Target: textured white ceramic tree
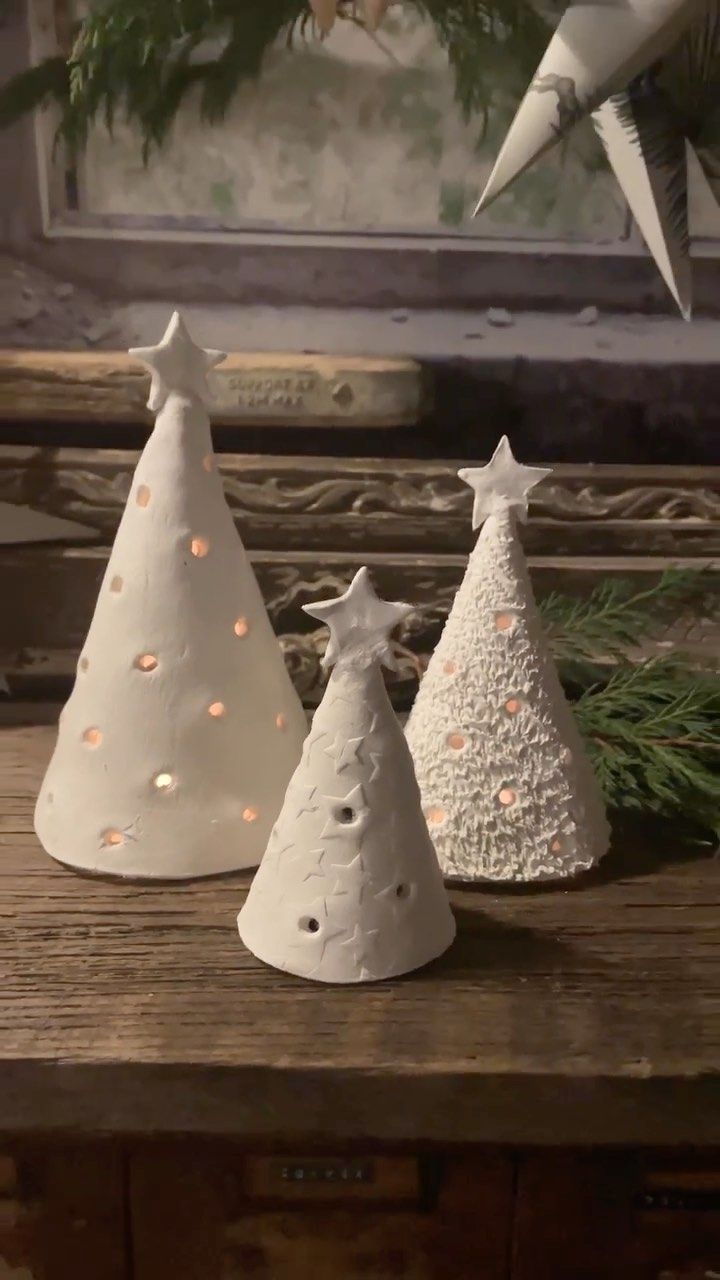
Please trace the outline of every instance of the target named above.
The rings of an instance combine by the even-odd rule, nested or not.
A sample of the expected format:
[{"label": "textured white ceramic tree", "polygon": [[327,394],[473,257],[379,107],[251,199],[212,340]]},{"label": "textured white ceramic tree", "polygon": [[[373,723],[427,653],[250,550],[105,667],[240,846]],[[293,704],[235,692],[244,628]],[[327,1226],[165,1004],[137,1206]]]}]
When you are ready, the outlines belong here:
[{"label": "textured white ceramic tree", "polygon": [[531,881],[569,876],[593,866],[607,849],[609,833],[600,793],[551,656],[533,596],[524,554],[517,534],[516,516],[525,517],[528,491],[550,472],[517,465],[505,437],[488,466],[459,472],[475,491],[474,527],[485,521],[442,635],[423,680],[406,728],[426,816],[445,875],[466,880]]},{"label": "textured white ceramic tree", "polygon": [[75,686],[61,717],[57,745],[37,802],[35,824],[42,844],[53,857],[80,870],[144,878],[183,878],[217,873],[258,864],[300,754],[307,726],[264,607],[259,588],[228,509],[214,459],[207,410],[207,373],[224,355],[195,347],[177,313],[158,347],[134,352],[153,372],[149,406],[160,414],[136,471],[80,660]]},{"label": "textured white ceramic tree", "polygon": [[386,693],[380,664],[393,665],[388,633],[409,610],[407,606],[387,603],[376,598],[365,569],[360,570],[344,597],[308,607],[307,612],[329,624],[332,636],[324,662],[335,664],[266,853],[238,919],[240,935],[247,948],[266,963],[307,978],[336,983],[353,983],[388,978],[421,967],[445,951],[454,938],[454,922],[420,804],[420,797],[407,744]]},{"label": "textured white ceramic tree", "polygon": [[568,5],[508,132],[476,212],[485,208],[541,155],[557,143],[584,116],[600,106],[610,95],[625,90],[632,79],[667,51],[709,0],[585,0]]}]

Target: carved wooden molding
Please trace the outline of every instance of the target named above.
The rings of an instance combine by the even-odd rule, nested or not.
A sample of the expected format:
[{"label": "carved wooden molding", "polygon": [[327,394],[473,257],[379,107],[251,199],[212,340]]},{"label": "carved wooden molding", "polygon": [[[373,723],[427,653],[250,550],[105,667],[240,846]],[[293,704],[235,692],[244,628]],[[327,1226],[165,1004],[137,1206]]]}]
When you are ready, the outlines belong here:
[{"label": "carved wooden molding", "polygon": [[[414,551],[466,554],[472,544],[470,490],[458,480],[453,462],[220,455],[219,461],[228,501],[248,548]],[[558,466],[551,480],[534,493],[524,540],[528,553],[536,555],[693,555],[710,559],[720,556],[720,467]],[[127,497],[138,455],[135,451],[1,447],[0,452],[0,500],[28,505],[89,527],[104,541],[113,538]]]},{"label": "carved wooden molding", "polygon": [[[426,410],[429,396],[429,379],[414,360],[317,355],[232,353],[217,370],[217,395],[212,419],[219,425],[239,425],[341,427],[391,427],[415,424]],[[12,421],[136,423],[150,421],[145,405],[149,384],[146,370],[124,353],[16,351],[0,351],[0,419]]]}]

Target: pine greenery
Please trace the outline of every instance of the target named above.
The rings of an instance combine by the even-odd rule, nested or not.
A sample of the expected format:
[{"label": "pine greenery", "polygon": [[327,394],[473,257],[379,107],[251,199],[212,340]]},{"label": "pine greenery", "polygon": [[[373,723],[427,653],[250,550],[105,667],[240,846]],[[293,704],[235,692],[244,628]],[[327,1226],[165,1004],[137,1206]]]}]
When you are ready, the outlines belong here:
[{"label": "pine greenery", "polygon": [[[99,117],[110,126],[120,113],[140,128],[147,154],[163,141],[188,91],[197,89],[201,117],[209,123],[221,120],[239,87],[259,74],[268,49],[280,39],[291,43],[315,37],[310,5],[301,0],[95,0],[87,17],[78,24],[68,59],[50,58],[0,86],[0,125],[7,125],[35,107],[54,101],[61,109],[60,135],[74,151],[83,145],[92,122]],[[440,45],[445,48],[455,77],[456,97],[466,118],[486,115],[489,97],[488,79],[482,73],[503,56],[524,80],[531,78],[547,41],[548,26],[527,0],[408,0],[433,23]],[[339,20],[359,21],[353,0],[340,0]],[[9,1],[0,0],[0,14]]]}]

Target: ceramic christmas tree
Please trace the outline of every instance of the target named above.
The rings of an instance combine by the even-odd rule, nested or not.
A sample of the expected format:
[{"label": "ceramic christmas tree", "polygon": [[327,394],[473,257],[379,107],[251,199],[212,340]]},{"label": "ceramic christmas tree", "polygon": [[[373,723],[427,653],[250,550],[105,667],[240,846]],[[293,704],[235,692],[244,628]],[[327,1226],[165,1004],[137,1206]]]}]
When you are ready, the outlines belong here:
[{"label": "ceramic christmas tree", "polygon": [[476,212],[482,211],[540,156],[569,133],[578,121],[601,105],[610,95],[623,91],[636,76],[645,71],[670,48],[710,0],[609,0],[579,0],[569,5],[558,26],[508,132]]},{"label": "ceramic christmas tree", "polygon": [[75,686],[61,717],[57,745],[36,805],[35,827],[46,850],[61,862],[86,871],[147,878],[186,878],[257,865],[300,754],[307,726],[304,713],[288,676],[254,576],[225,500],[213,453],[207,409],[207,373],[224,355],[196,347],[176,313],[159,346],[133,352],[152,372],[149,406],[159,416],[138,464],[81,657]]},{"label": "ceramic christmas tree", "polygon": [[442,635],[423,680],[406,728],[426,816],[445,875],[466,880],[529,881],[567,877],[593,866],[607,849],[609,834],[601,796],[548,649],[515,522],[526,516],[528,492],[550,472],[517,464],[504,437],[487,467],[462,470],[459,474],[475,491],[473,527],[483,526]]},{"label": "ceramic christmas tree", "polygon": [[382,601],[374,593],[365,568],[360,570],[346,593],[338,599],[305,607],[308,613],[328,624],[332,634],[324,662],[334,668],[263,860],[238,919],[241,938],[250,951],[266,963],[295,974],[325,982],[352,983],[389,978],[420,967],[443,953],[454,939],[455,925],[421,807],[420,797],[407,744],[386,693],[380,665],[394,666],[388,635],[410,608]]}]

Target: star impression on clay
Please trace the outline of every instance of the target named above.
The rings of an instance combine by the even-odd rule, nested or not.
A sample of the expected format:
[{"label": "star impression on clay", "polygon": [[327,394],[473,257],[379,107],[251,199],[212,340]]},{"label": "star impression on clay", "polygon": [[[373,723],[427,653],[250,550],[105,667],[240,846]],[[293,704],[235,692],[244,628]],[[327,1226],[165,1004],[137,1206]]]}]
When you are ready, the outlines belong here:
[{"label": "star impression on clay", "polygon": [[157,413],[163,406],[172,392],[197,399],[206,405],[212,402],[212,391],[208,381],[208,373],[226,358],[226,353],[218,350],[201,348],[193,341],[179,312],[175,310],[161,341],[154,347],[131,348],[129,354],[148,368],[152,375],[147,408]]},{"label": "star impression on clay", "polygon": [[500,441],[490,461],[486,466],[477,468],[463,468],[458,473],[459,478],[469,485],[474,491],[473,528],[477,529],[489,516],[507,510],[514,510],[520,519],[526,520],[528,508],[528,495],[533,488],[552,473],[551,469],[525,466],[517,462],[513,456],[508,437],[504,436]]},{"label": "star impression on clay", "polygon": [[411,606],[397,602],[387,602],[377,596],[370,580],[368,569],[364,567],[358,571],[346,592],[336,599],[305,605],[303,611],[326,624],[330,630],[330,639],[322,664],[327,668],[344,659],[367,665],[378,660],[391,670],[397,669],[389,638],[391,631],[414,610]]}]

